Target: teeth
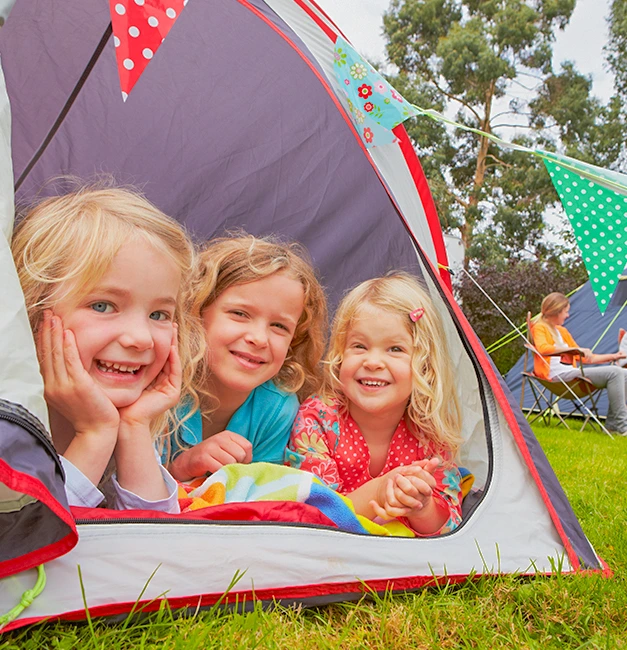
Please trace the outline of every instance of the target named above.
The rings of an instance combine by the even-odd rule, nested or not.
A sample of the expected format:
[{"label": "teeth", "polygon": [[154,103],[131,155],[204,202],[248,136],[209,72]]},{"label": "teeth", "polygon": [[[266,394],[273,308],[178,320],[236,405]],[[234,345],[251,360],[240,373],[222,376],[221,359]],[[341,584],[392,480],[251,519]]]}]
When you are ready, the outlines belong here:
[{"label": "teeth", "polygon": [[246,355],[242,353],[235,353],[241,358],[249,362],[259,364],[265,363],[264,362],[260,360],[251,358]]},{"label": "teeth", "polygon": [[384,381],[366,380],[360,380],[360,383],[363,385],[377,387],[381,387],[385,386],[389,383]]},{"label": "teeth", "polygon": [[98,360],[97,364],[100,370],[106,372],[134,373],[138,371],[141,367],[141,365],[137,365],[131,366],[117,363],[113,363],[105,361]]}]

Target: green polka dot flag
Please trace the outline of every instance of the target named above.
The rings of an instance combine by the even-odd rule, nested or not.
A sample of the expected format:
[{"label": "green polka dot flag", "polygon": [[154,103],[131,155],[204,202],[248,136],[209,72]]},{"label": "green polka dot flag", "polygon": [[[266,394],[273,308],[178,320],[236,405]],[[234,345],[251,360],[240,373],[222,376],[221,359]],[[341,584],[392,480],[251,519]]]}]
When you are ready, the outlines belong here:
[{"label": "green polka dot flag", "polygon": [[[600,312],[605,313],[627,261],[627,183],[623,186],[622,175],[569,159],[551,155],[552,161],[544,154],[543,159],[575,234]],[[561,160],[568,160],[566,168]]]}]

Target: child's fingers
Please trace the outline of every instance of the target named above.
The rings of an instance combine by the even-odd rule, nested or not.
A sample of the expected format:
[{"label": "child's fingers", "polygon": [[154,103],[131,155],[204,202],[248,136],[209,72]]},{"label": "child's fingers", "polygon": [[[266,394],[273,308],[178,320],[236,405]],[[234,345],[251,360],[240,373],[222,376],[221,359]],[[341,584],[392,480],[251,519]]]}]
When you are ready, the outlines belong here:
[{"label": "child's fingers", "polygon": [[421,494],[411,481],[401,476],[396,485],[396,498],[399,506],[408,509],[418,509],[422,508],[422,502],[420,498]]},{"label": "child's fingers", "polygon": [[393,517],[388,517],[387,513],[375,500],[371,500],[370,505],[374,512],[375,516],[387,521]]},{"label": "child's fingers", "polygon": [[84,378],[86,371],[82,363],[78,350],[74,333],[70,330],[65,330],[63,334],[64,350],[64,356],[66,372],[69,378],[75,381],[79,381]]},{"label": "child's fingers", "polygon": [[64,351],[64,342],[63,329],[61,319],[53,315],[51,319],[51,348],[52,368],[54,379],[63,384],[68,382],[68,376]]},{"label": "child's fingers", "polygon": [[422,467],[416,465],[412,465],[404,468],[397,476],[403,476],[409,478],[416,478],[427,483],[430,487],[435,488],[437,485],[436,481],[433,475],[426,469]]},{"label": "child's fingers", "polygon": [[393,479],[392,477],[387,479],[385,486],[383,504],[385,508],[394,507],[400,505],[397,500],[395,494],[395,476]]},{"label": "child's fingers", "polygon": [[425,459],[418,461],[414,461],[411,465],[411,467],[418,467],[422,468],[426,472],[432,474],[436,471],[440,464],[440,459],[436,457],[432,457],[434,458]]},{"label": "child's fingers", "polygon": [[[175,340],[171,347],[167,363],[170,381],[174,387],[180,390],[182,383],[182,369],[177,341]],[[175,326],[175,332],[179,329]]]},{"label": "child's fingers", "polygon": [[51,343],[50,338],[51,334],[50,330],[51,326],[51,314],[50,310],[44,310],[43,318],[38,330],[37,335],[38,345],[36,346],[42,374],[44,377],[52,375]]},{"label": "child's fingers", "polygon": [[237,463],[248,463],[252,462],[252,456],[253,446],[251,442],[239,434],[227,430],[224,432],[228,434],[230,442],[236,446],[231,448],[236,450]]},{"label": "child's fingers", "polygon": [[370,504],[376,516],[387,521],[400,517],[407,515],[410,510],[405,508],[400,507],[396,508],[391,506],[387,504],[383,507],[373,500]]},{"label": "child's fingers", "polygon": [[402,475],[398,475],[395,479],[395,482],[401,492],[411,497],[416,497],[419,493],[418,488],[414,485],[414,481],[417,480],[415,477],[407,477]]}]

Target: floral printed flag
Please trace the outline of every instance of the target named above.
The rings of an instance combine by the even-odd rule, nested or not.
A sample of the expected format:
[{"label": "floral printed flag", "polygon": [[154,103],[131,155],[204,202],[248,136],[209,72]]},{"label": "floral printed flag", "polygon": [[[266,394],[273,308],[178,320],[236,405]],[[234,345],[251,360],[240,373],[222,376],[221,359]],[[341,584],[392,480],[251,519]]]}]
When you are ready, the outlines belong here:
[{"label": "floral printed flag", "polygon": [[391,143],[397,140],[391,130],[408,118],[420,113],[409,103],[342,37],[338,35],[334,51],[334,68],[337,80],[344,92],[349,110],[356,128],[367,148]]},{"label": "floral printed flag", "polygon": [[599,168],[565,156],[541,152],[546,167],[572,226],[590,279],[592,288],[601,314],[605,313],[627,261],[627,176]]},{"label": "floral printed flag", "polygon": [[123,100],[126,101],[130,92],[178,18],[188,0],[110,0],[111,22]]}]

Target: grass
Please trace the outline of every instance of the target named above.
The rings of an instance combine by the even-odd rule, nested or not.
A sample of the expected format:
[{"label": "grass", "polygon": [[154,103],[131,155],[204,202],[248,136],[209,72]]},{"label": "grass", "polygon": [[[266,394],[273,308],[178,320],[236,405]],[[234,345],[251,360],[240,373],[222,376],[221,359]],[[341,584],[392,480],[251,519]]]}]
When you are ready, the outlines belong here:
[{"label": "grass", "polygon": [[171,648],[176,649],[247,648],[305,650],[340,648],[425,648],[627,648],[627,518],[625,506],[625,485],[627,477],[627,438],[610,439],[603,434],[537,426],[533,427],[590,541],[615,572],[609,580],[598,575],[559,575],[529,579],[513,576],[484,578],[459,585],[427,589],[414,594],[377,596],[363,601],[308,610],[257,607],[249,613],[216,610],[178,619],[166,608],[146,618],[137,618],[114,624],[97,620],[90,624],[48,624],[0,635],[0,650],[81,649]]}]

